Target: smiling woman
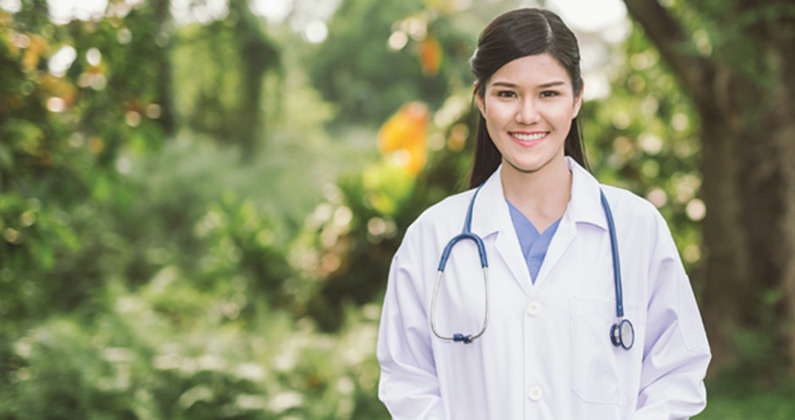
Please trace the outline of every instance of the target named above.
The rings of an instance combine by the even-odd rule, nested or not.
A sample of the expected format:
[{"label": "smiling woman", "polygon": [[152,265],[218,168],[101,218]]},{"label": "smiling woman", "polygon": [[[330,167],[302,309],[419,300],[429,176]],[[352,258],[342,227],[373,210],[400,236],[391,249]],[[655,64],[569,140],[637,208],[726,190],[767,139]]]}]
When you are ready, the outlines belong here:
[{"label": "smiling woman", "polygon": [[[564,159],[564,144],[582,103],[582,88],[575,92],[566,70],[548,53],[521,57],[504,65],[491,76],[481,94],[477,95],[477,101],[490,138],[506,165],[501,173],[505,190],[506,199],[533,219],[537,228],[542,232],[563,214],[569,197],[564,184],[570,183],[570,175]],[[556,203],[550,207],[535,211],[527,199],[533,195],[522,193],[528,189],[546,192],[545,197],[555,198]],[[528,183],[520,181],[527,174],[537,174],[532,178],[543,182]],[[523,186],[519,190],[510,186]]]},{"label": "smiling woman", "polygon": [[702,411],[707,401],[703,379],[711,356],[695,298],[665,220],[652,204],[624,190],[600,184],[586,169],[577,118],[583,98],[579,48],[574,36],[557,15],[543,9],[521,9],[499,16],[484,30],[470,63],[476,79],[474,93],[480,113],[470,191],[449,197],[428,209],[409,227],[392,262],[384,304],[377,352],[382,371],[379,396],[396,419],[500,418],[579,419],[687,418]]},{"label": "smiling woman", "polygon": [[[487,121],[483,106],[487,88],[497,82],[527,89],[535,89],[555,86],[556,90],[533,92],[531,97],[541,95],[548,99],[550,95],[563,95],[569,98],[568,105],[572,111],[556,134],[565,136],[563,153],[570,156],[587,169],[576,117],[582,102],[583,84],[580,68],[580,55],[576,38],[557,16],[549,11],[528,16],[515,13],[503,14],[484,30],[480,44],[470,62],[476,81],[476,97],[481,108],[474,165],[470,185],[474,187],[483,183],[501,163],[503,157],[497,143],[492,140],[492,127]],[[521,32],[524,42],[517,42],[516,37]],[[496,80],[501,77],[514,79],[510,80]],[[530,108],[523,111],[533,110],[532,103]]]},{"label": "smiling woman", "polygon": [[576,117],[582,102],[582,91],[575,96],[566,71],[550,54],[526,56],[512,61],[500,68],[488,81],[483,95],[477,95],[477,102],[487,124],[487,129],[493,142],[505,161],[514,169],[521,172],[533,172],[539,170],[559,156],[559,166],[562,162],[564,142],[570,130],[572,120]]}]

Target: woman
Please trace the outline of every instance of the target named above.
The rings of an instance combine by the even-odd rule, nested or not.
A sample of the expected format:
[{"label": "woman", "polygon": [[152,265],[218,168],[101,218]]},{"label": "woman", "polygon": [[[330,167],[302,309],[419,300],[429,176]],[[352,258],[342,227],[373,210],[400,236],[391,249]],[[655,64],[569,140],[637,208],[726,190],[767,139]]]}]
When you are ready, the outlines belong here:
[{"label": "woman", "polygon": [[[576,120],[582,101],[583,84],[579,68],[579,52],[575,36],[554,13],[538,9],[520,9],[500,16],[485,29],[470,64],[476,77],[475,96],[481,113],[470,190],[447,198],[424,212],[408,229],[391,266],[381,322],[377,352],[382,371],[379,395],[395,419],[677,419],[699,414],[707,402],[703,379],[711,356],[694,296],[666,223],[653,205],[625,190],[602,185],[586,170]],[[458,241],[445,264],[439,261],[449,240],[462,232],[464,224],[481,238],[488,261],[488,280],[484,283],[477,243],[468,237]],[[445,271],[437,287],[439,268]],[[617,244],[616,262],[611,250]]]}]

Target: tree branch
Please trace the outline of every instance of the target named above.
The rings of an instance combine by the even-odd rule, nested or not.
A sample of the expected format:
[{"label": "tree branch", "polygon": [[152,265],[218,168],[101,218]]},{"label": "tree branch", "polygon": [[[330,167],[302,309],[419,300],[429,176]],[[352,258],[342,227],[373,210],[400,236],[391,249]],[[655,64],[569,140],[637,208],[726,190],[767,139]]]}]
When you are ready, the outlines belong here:
[{"label": "tree branch", "polygon": [[690,41],[684,30],[678,22],[674,20],[666,9],[659,4],[657,0],[623,0],[629,13],[644,29],[647,35],[657,47],[664,60],[669,63],[675,73],[682,82],[685,88],[691,92],[695,101],[702,106],[708,104],[711,94],[709,81],[710,75],[715,73],[714,65],[706,59],[688,51],[695,51],[695,47],[688,49],[687,45]]}]

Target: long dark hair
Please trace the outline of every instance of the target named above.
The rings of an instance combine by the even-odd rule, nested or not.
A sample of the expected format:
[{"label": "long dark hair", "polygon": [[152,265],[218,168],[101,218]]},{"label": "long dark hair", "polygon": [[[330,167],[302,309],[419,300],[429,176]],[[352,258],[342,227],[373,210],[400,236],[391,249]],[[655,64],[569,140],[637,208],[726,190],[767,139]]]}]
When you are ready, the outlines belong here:
[{"label": "long dark hair", "polygon": [[[531,8],[523,8],[506,13],[498,17],[486,27],[480,37],[477,48],[469,63],[477,81],[477,87],[474,94],[484,97],[486,84],[491,76],[504,65],[513,60],[527,56],[548,53],[558,61],[570,77],[575,97],[580,94],[583,86],[580,69],[580,55],[577,40],[571,31],[556,14],[543,9]],[[501,156],[488,133],[484,116],[479,114],[477,137],[474,153],[474,162],[470,178],[470,188],[479,186],[495,171],[501,162]],[[588,168],[581,139],[579,121],[574,117],[564,145],[564,154],[570,156],[584,167]]]}]

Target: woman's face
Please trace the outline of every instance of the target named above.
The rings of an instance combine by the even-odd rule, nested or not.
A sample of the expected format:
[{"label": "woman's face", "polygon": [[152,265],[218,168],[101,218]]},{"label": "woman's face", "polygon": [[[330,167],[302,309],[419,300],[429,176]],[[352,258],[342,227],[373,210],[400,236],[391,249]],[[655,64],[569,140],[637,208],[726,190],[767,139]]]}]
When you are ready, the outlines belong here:
[{"label": "woman's face", "polygon": [[553,163],[564,159],[564,144],[573,119],[577,116],[582,100],[582,94],[574,96],[571,80],[563,67],[548,53],[514,59],[497,70],[487,82],[483,96],[477,95],[479,108],[486,122],[489,135],[502,156],[503,163],[520,172],[531,173],[539,171]]}]

